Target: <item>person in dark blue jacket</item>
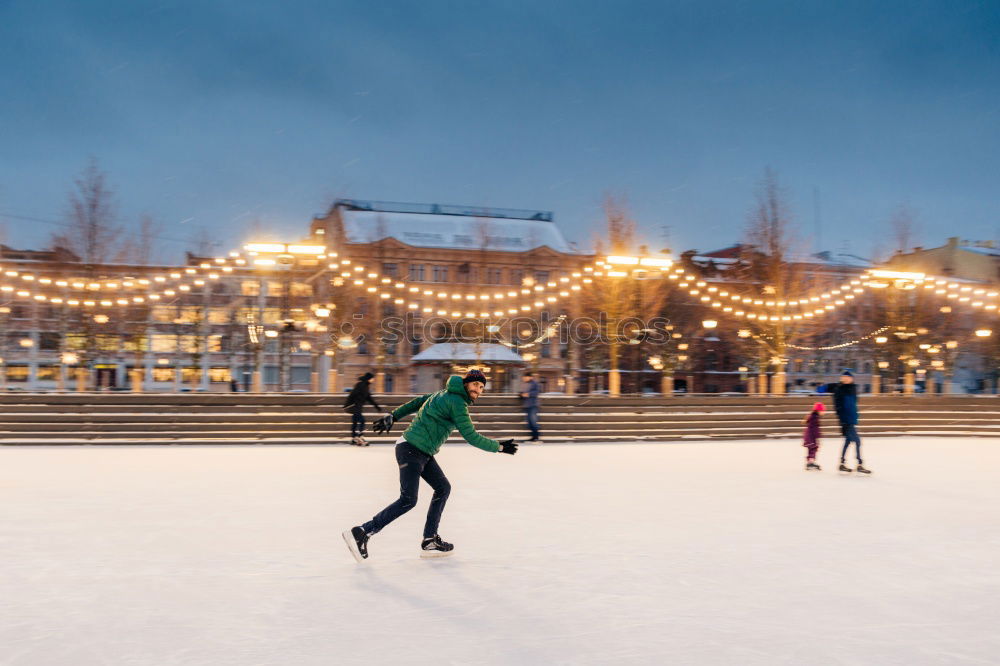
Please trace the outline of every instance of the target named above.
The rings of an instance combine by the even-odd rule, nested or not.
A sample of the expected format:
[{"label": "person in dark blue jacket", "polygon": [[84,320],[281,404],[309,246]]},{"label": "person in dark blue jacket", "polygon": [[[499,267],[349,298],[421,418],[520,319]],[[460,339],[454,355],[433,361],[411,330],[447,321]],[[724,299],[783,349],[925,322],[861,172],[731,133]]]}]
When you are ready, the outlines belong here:
[{"label": "person in dark blue jacket", "polygon": [[351,444],[358,446],[368,446],[369,444],[362,435],[366,424],[363,413],[365,402],[369,403],[381,412],[382,410],[371,394],[370,383],[374,376],[370,371],[358,377],[358,381],[345,400],[343,409],[352,413]]},{"label": "person in dark blue jacket", "polygon": [[530,431],[531,437],[529,442],[536,443],[541,443],[539,426],[538,421],[540,387],[538,383],[534,378],[532,372],[526,372],[523,377],[523,382],[522,389],[519,395],[521,399],[521,407],[525,414],[527,425]]},{"label": "person in dark blue jacket", "polygon": [[842,452],[839,470],[843,472],[853,471],[846,466],[846,458],[850,444],[854,442],[856,449],[857,467],[855,471],[862,474],[870,474],[870,470],[863,467],[860,449],[861,441],[856,429],[859,421],[857,387],[854,381],[853,372],[849,369],[845,369],[841,375],[839,383],[832,386],[835,410],[845,439]]}]

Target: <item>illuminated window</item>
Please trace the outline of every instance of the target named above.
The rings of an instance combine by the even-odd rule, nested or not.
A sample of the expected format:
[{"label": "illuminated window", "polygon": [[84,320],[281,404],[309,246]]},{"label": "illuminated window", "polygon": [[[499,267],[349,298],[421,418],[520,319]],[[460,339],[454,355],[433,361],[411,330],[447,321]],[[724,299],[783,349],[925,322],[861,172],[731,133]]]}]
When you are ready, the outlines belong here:
[{"label": "illuminated window", "polygon": [[155,334],[151,336],[151,345],[150,350],[155,353],[159,352],[164,353],[175,352],[177,348],[177,340],[175,335]]},{"label": "illuminated window", "polygon": [[26,382],[28,379],[29,370],[28,366],[20,365],[11,365],[6,367],[6,372],[7,380],[11,382]]},{"label": "illuminated window", "polygon": [[213,367],[209,369],[209,381],[213,383],[228,383],[231,379],[230,369],[226,367]]},{"label": "illuminated window", "polygon": [[173,382],[175,377],[173,368],[154,367],[152,370],[152,380],[155,382]]},{"label": "illuminated window", "polygon": [[245,296],[258,296],[260,293],[260,285],[258,281],[254,280],[245,280],[241,282],[241,294]]}]

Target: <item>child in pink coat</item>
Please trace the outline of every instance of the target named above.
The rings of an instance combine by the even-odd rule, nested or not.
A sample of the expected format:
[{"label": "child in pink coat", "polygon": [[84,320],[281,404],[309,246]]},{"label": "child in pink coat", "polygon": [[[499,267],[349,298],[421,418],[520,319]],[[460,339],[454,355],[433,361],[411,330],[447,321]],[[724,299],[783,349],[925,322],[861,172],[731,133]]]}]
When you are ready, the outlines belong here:
[{"label": "child in pink coat", "polygon": [[821,470],[820,466],[815,462],[816,454],[819,447],[819,440],[821,435],[820,426],[821,413],[825,410],[825,404],[818,402],[813,405],[810,415],[806,416],[803,422],[805,426],[803,446],[807,448],[806,466],[805,470]]}]

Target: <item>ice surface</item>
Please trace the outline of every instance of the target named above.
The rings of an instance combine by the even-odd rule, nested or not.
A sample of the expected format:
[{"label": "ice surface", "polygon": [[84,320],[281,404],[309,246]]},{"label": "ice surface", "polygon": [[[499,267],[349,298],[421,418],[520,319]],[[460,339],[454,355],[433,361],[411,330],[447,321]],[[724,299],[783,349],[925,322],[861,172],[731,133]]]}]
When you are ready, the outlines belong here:
[{"label": "ice surface", "polygon": [[0,663],[7,665],[340,664],[986,664],[1000,660],[1000,439],[910,438],[866,440],[871,478],[839,477],[832,443],[820,451],[823,473],[802,472],[803,448],[795,441],[523,446],[517,456],[492,455],[464,445],[447,445],[438,456],[454,487],[440,533],[458,549],[453,559],[420,560],[417,549],[429,494],[424,486],[419,507],[371,540],[371,561],[356,565],[341,540],[340,531],[371,516],[398,493],[391,447],[0,447]]}]

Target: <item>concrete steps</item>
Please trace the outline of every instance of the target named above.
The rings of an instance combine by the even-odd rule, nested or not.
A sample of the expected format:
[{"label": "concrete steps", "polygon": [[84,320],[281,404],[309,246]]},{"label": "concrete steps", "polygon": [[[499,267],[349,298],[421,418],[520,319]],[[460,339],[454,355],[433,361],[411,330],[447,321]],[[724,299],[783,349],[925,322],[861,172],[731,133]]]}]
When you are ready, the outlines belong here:
[{"label": "concrete steps", "polygon": [[[343,397],[317,394],[75,394],[54,394],[0,393],[0,445],[33,444],[217,444],[221,443],[300,444],[346,443],[351,416],[341,411]],[[630,441],[661,441],[701,439],[733,439],[800,438],[802,431],[801,419],[818,397],[809,396],[748,396],[692,395],[679,398],[611,398],[600,396],[543,398],[541,424],[545,442]],[[1000,400],[995,396],[862,396],[861,435],[1000,436]],[[525,438],[526,432],[517,401],[511,396],[487,396],[471,410],[479,432],[494,438]],[[840,436],[835,417],[831,413],[824,418],[824,436],[831,441]],[[392,443],[405,427],[405,421],[388,437],[367,436],[372,443]],[[392,408],[405,402],[409,396],[386,396],[379,402]],[[461,442],[457,434],[448,441]],[[370,422],[375,413],[365,414]]]}]

